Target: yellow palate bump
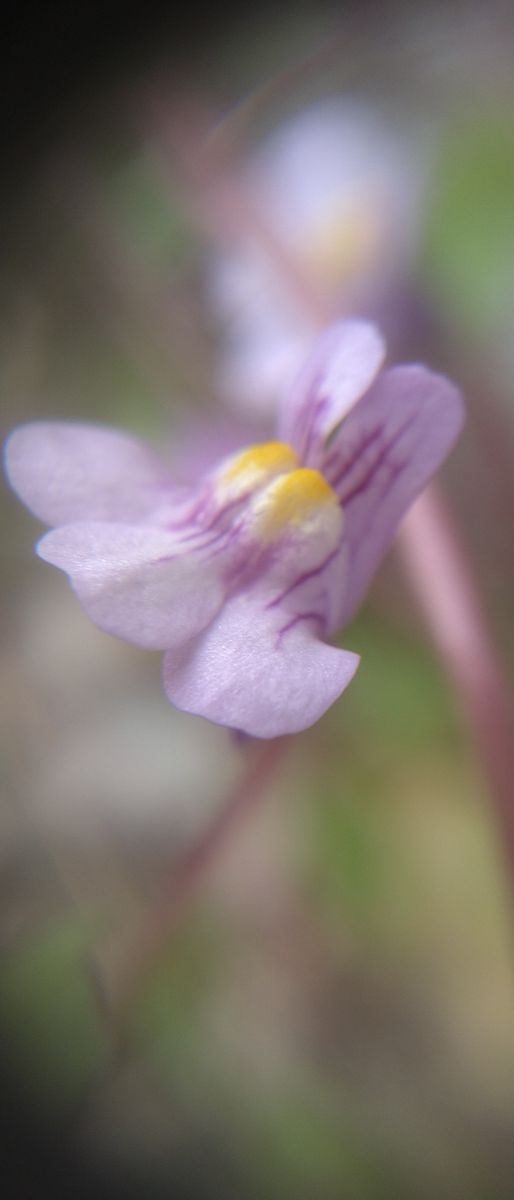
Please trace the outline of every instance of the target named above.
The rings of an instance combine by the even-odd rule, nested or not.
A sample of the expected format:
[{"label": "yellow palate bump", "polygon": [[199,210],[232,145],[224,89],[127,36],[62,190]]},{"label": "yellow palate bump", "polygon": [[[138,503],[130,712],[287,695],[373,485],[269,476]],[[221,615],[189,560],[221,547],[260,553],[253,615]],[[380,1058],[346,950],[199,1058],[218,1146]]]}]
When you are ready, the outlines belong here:
[{"label": "yellow palate bump", "polygon": [[241,452],[229,463],[222,476],[224,482],[229,482],[240,479],[244,482],[245,476],[250,484],[264,476],[293,471],[298,465],[297,456],[290,446],[285,443],[274,441],[255,445]]},{"label": "yellow palate bump", "polygon": [[278,478],[268,487],[263,495],[256,514],[259,520],[259,534],[266,539],[278,535],[287,525],[303,525],[328,508],[337,508],[339,504],[338,497],[319,471],[311,468],[300,468]]}]

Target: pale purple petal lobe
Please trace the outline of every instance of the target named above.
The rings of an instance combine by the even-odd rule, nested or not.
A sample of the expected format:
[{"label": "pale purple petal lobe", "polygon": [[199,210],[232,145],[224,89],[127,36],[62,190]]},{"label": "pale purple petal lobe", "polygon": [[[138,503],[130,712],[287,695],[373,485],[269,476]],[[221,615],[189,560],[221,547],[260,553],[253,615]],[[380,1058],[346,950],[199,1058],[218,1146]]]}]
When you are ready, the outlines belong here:
[{"label": "pale purple petal lobe", "polygon": [[164,649],[180,645],[206,627],[223,602],[224,590],[216,562],[206,558],[201,550],[184,552],[183,545],[172,534],[157,528],[97,522],[84,522],[59,528],[46,534],[38,544],[38,553],[43,559],[67,572],[78,598],[91,619],[103,630],[148,649]]},{"label": "pale purple petal lobe", "polygon": [[319,466],[326,443],[345,416],[372,384],[384,360],[385,347],[381,334],[372,323],[356,320],[344,320],[333,326],[317,339],[313,349],[282,407],[279,428],[280,436],[293,447],[305,465]]},{"label": "pale purple petal lobe", "polygon": [[462,425],[464,413],[462,398],[457,388],[446,379],[420,366],[413,365],[394,368],[383,373],[357,407],[346,418],[334,443],[327,451],[324,467],[325,476],[340,498],[345,516],[344,540],[347,547],[347,581],[333,627],[337,628],[352,616],[387,549],[404,514],[445,458],[456,440]]},{"label": "pale purple petal lobe", "polygon": [[328,645],[319,640],[319,626],[315,614],[297,617],[268,607],[259,589],[255,588],[228,601],[206,631],[191,643],[177,652],[170,651],[165,657],[163,672],[164,686],[169,699],[181,709],[260,738],[270,738],[299,731],[310,726],[330,707],[351,680],[359,662],[358,655]]},{"label": "pale purple petal lobe", "polygon": [[171,485],[165,467],[150,449],[136,438],[106,427],[58,422],[35,422],[16,428],[7,441],[5,453],[7,475],[14,490],[37,517],[51,526],[78,520],[113,520],[130,521],[145,518],[160,506],[164,490]]}]

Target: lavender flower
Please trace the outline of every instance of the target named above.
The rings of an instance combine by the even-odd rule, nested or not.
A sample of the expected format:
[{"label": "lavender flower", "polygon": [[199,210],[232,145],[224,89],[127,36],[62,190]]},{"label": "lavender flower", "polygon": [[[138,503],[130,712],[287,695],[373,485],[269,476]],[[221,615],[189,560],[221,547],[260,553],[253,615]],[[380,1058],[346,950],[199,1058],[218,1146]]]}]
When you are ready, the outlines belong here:
[{"label": "lavender flower", "polygon": [[367,322],[343,321],[321,336],[280,410],[277,440],[245,449],[224,459],[192,488],[176,489],[165,465],[151,450],[126,434],[93,426],[40,422],[20,427],[10,435],[6,452],[8,477],[15,491],[37,516],[55,527],[37,543],[40,557],[66,571],[86,612],[100,628],[145,648],[164,649],[163,682],[169,699],[180,708],[263,739],[302,730],[316,721],[343,691],[357,669],[358,656],[325,641],[353,615],[407,508],[440,464],[457,437],[463,414],[461,397],[452,383],[416,364],[381,371],[385,350],[379,331]]},{"label": "lavender flower", "polygon": [[[327,299],[334,312],[374,312],[403,277],[414,254],[422,211],[422,197],[426,184],[432,136],[421,124],[398,114],[386,116],[368,103],[351,96],[320,99],[290,116],[272,131],[249,157],[242,171],[242,180],[272,236]],[[212,253],[208,277],[208,300],[223,331],[218,378],[220,394],[236,412],[271,413],[282,390],[293,379],[314,339],[312,318],[284,280],[281,270],[254,240],[238,236]]]}]

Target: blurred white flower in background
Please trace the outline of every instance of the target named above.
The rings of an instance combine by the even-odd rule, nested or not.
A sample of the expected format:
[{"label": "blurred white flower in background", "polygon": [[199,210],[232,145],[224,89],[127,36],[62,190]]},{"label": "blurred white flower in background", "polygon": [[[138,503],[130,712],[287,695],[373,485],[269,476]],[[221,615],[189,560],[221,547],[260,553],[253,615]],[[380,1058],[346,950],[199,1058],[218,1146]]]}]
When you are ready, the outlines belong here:
[{"label": "blurred white flower in background", "polygon": [[[292,116],[275,129],[252,155],[244,172],[244,185],[273,238],[323,294],[337,312],[369,312],[407,272],[415,251],[430,160],[433,135],[428,127],[382,112],[368,101],[339,97],[320,100]],[[313,336],[313,322],[264,247],[241,236],[219,247],[212,260],[207,284],[210,304],[223,331],[218,381],[219,392],[233,405],[260,413],[272,410],[279,394],[288,386]]]}]

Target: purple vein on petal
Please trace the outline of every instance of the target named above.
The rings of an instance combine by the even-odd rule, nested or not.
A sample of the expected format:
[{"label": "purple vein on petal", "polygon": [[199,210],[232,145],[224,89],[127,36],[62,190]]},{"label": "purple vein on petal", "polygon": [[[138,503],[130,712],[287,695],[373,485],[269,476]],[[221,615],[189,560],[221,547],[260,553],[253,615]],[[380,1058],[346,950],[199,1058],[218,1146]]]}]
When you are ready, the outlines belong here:
[{"label": "purple vein on petal", "polygon": [[275,648],[279,649],[283,637],[297,625],[303,621],[315,621],[321,625],[322,632],[324,632],[326,624],[325,620],[320,612],[314,611],[307,611],[309,612],[295,614],[286,624],[278,630],[276,638]]},{"label": "purple vein on petal", "polygon": [[278,606],[293,592],[299,587],[323,573],[340,552],[340,547],[338,544],[330,553],[321,564],[303,573],[267,604],[265,608],[272,609]]},{"label": "purple vein on petal", "polygon": [[[390,454],[398,444],[403,436],[415,422],[417,414],[410,414],[408,418],[389,440],[385,440],[378,452],[376,457],[362,480],[347,493],[343,492],[340,496],[341,503],[346,506],[358,495],[365,492],[375,474],[387,460]],[[345,465],[344,469],[331,485],[336,491],[340,488],[346,474],[351,467],[357,464],[361,456],[362,451],[369,447],[376,438],[369,437],[367,447],[363,445],[359,450],[358,455],[351,463]],[[379,441],[383,430],[377,431]],[[402,463],[402,467],[406,464]]]}]

